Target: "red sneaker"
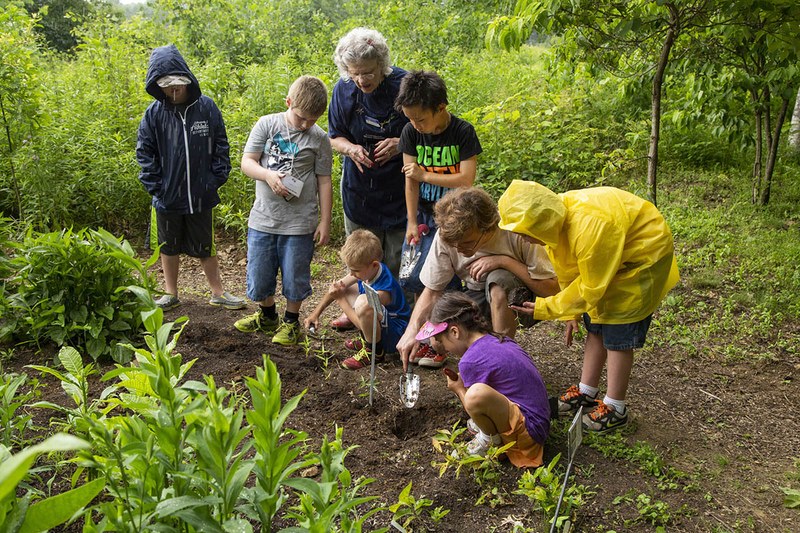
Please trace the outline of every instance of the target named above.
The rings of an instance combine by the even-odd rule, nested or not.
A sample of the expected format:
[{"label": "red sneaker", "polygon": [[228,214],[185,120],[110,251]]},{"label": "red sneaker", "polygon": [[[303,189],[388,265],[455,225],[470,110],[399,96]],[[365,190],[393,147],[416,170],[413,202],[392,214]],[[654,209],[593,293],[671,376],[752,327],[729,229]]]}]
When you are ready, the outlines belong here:
[{"label": "red sneaker", "polygon": [[348,350],[353,351],[357,351],[361,350],[364,346],[364,341],[360,338],[351,338],[353,339],[348,339],[344,341],[344,347]]},{"label": "red sneaker", "polygon": [[[341,365],[344,369],[357,370],[371,365],[371,354],[367,349],[363,348],[355,354],[355,355],[344,360]],[[384,362],[384,354],[380,354],[376,354],[375,361],[377,365]]]},{"label": "red sneaker", "polygon": [[331,327],[339,331],[355,329],[355,326],[349,318],[343,313],[342,315],[330,322]]},{"label": "red sneaker", "polygon": [[419,366],[438,369],[444,366],[447,357],[446,354],[438,354],[433,348],[426,344],[423,344],[417,352],[412,358]]}]

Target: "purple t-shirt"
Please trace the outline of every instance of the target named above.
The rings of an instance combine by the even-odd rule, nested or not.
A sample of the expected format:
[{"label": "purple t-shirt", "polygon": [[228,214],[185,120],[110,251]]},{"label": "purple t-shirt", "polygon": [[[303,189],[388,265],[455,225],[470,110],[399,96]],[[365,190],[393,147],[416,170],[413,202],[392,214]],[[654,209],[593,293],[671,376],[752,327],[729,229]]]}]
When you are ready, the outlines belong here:
[{"label": "purple t-shirt", "polygon": [[549,434],[549,405],[547,393],[543,380],[529,355],[516,342],[506,337],[502,342],[494,336],[487,334],[472,344],[464,354],[459,363],[459,371],[464,384],[467,388],[476,383],[482,383],[488,385],[518,405],[525,418],[526,430],[537,443],[543,444]]}]

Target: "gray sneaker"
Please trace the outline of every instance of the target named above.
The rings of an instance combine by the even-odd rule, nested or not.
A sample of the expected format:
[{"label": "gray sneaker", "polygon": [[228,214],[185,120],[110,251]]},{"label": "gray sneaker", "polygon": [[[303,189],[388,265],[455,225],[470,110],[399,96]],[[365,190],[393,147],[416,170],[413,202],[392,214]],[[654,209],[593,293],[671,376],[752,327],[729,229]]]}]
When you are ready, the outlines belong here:
[{"label": "gray sneaker", "polygon": [[179,299],[176,295],[169,294],[165,294],[159,298],[155,302],[156,306],[161,308],[167,310],[174,308],[180,305],[181,303]]},{"label": "gray sneaker", "polygon": [[232,310],[244,309],[246,306],[244,299],[232,295],[226,291],[221,295],[217,296],[212,296],[208,303],[213,306],[220,306]]}]

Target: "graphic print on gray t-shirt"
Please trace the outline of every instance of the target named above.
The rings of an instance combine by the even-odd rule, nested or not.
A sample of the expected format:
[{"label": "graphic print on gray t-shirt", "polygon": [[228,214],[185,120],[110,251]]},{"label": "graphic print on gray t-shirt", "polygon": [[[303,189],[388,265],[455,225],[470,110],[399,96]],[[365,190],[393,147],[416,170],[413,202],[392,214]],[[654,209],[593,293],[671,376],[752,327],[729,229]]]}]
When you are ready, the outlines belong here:
[{"label": "graphic print on gray t-shirt", "polygon": [[296,130],[289,125],[283,112],[261,117],[253,128],[244,149],[245,153],[260,153],[260,165],[268,169],[291,174],[304,183],[300,196],[289,201],[274,193],[266,183],[260,180],[255,183],[256,192],[248,223],[249,227],[263,232],[284,235],[303,235],[313,233],[318,223],[318,197],[317,176],[331,176],[332,156],[330,142],[325,132],[317,124],[305,131]]}]

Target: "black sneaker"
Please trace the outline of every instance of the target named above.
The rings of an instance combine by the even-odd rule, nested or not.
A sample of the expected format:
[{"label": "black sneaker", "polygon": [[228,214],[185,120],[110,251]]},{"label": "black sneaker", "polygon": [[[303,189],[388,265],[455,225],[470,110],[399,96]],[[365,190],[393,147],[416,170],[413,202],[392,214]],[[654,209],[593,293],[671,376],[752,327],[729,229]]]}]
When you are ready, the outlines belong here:
[{"label": "black sneaker", "polygon": [[591,413],[582,416],[582,421],[583,429],[589,431],[600,434],[604,434],[624,427],[628,422],[628,411],[627,407],[621,415],[612,407],[599,400],[597,406]]},{"label": "black sneaker", "polygon": [[596,407],[599,402],[596,398],[596,394],[594,397],[581,393],[578,386],[574,385],[569,387],[567,391],[558,398],[558,412],[559,416],[573,414],[582,406],[584,407],[584,413],[588,412]]}]

